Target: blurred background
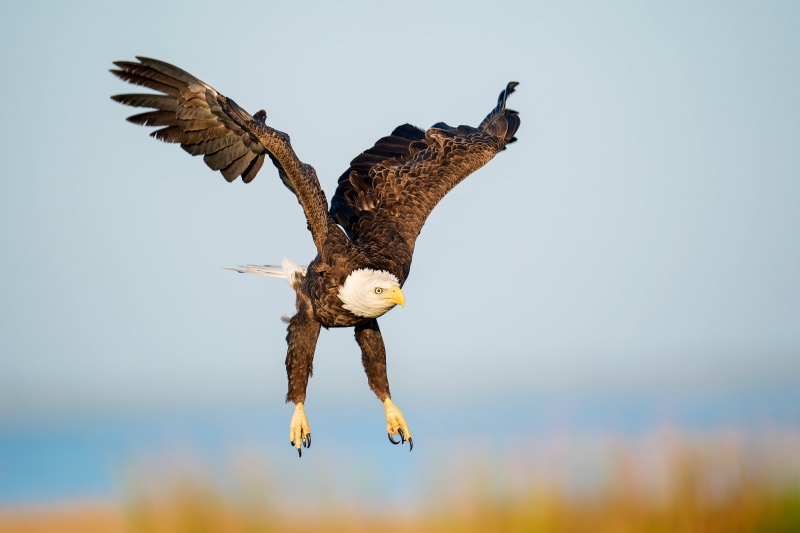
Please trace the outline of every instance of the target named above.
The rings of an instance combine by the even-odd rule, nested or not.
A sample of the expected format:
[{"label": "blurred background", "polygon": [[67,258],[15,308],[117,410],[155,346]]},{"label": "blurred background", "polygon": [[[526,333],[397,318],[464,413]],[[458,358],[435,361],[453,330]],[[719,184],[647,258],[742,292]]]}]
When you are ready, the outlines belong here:
[{"label": "blurred background", "polygon": [[[800,33],[800,5],[795,2],[526,2],[282,3],[242,1],[231,4],[200,2],[6,2],[0,8],[3,120],[0,147],[0,531],[261,531],[293,529],[388,530],[800,531]],[[285,314],[293,313],[294,297],[284,282],[224,271],[241,263],[278,264],[284,256],[306,264],[316,254],[300,208],[269,167],[252,184],[229,183],[175,146],[160,143],[123,119],[134,112],[108,99],[113,94],[139,91],[108,74],[113,62],[137,55],[159,58],[187,70],[252,112],[266,108],[270,125],[288,133],[300,158],[314,166],[329,197],[350,159],[404,122],[426,128],[436,122],[478,125],[508,80],[521,82],[509,105],[523,118],[517,142],[448,195],[429,218],[417,245],[404,308],[382,317],[391,389],[414,434],[414,451],[387,443],[382,406],[369,391],[351,329],[321,332],[306,405],[315,445],[301,459],[286,445],[292,406],[285,404]]]}]

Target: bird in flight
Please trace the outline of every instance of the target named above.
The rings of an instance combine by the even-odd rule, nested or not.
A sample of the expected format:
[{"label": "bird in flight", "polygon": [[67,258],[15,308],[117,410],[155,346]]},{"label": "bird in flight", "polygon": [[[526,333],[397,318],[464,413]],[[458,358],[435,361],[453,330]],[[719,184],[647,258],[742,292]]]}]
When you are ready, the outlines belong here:
[{"label": "bird in flight", "polygon": [[517,112],[506,108],[506,100],[518,83],[510,82],[500,94],[498,102],[477,128],[468,126],[452,127],[440,121],[426,131],[404,123],[351,161],[350,166],[341,176],[329,206],[313,167],[301,161],[294,152],[288,135],[267,125],[264,109],[252,115],[193,75],[160,60],[136,56],[138,61],[117,61],[111,72],[125,82],[155,90],[152,94],[118,94],[110,98],[127,106],[152,109],[126,119],[134,124],[159,127],[150,135],[166,143],[176,143],[193,156],[202,155],[205,163],[231,183],[240,175],[244,184],[253,181],[268,156],[284,184],[296,196],[303,209],[318,255],[305,267],[288,258],[280,266],[252,265],[232,270],[286,279],[296,294],[296,312],[288,322],[286,367],[288,379],[287,401],[296,404],[290,424],[290,442],[302,457],[302,447],[311,447],[311,433],[304,406],[308,380],[312,373],[315,349],[321,327],[353,327],[370,388],[384,405],[389,440],[395,445],[408,441],[413,450],[413,437],[400,409],[392,402],[387,377],[385,348],[377,319],[397,305],[405,306],[402,288],[409,274],[416,240],[430,212],[450,190],[516,140],[514,136],[521,122]]}]

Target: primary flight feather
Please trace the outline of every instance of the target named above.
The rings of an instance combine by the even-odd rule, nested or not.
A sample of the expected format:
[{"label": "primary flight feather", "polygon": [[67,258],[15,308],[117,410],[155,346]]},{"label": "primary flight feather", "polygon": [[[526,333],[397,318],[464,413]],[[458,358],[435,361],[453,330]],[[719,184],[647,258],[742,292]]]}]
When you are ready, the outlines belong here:
[{"label": "primary flight feather", "polygon": [[290,425],[290,441],[302,456],[302,447],[311,446],[311,433],[303,405],[320,327],[354,327],[369,385],[384,406],[389,439],[394,445],[408,440],[412,450],[413,438],[403,415],[391,399],[386,369],[385,348],[376,319],[405,300],[402,288],[409,274],[416,239],[430,212],[449,191],[512,142],[521,120],[516,112],[506,108],[506,100],[518,83],[508,82],[495,107],[477,127],[464,126],[452,127],[439,122],[426,131],[407,124],[397,128],[354,159],[340,178],[329,206],[313,167],[300,161],[291,147],[289,136],[267,125],[265,110],[252,115],[196,77],[166,62],[137,56],[138,62],[119,61],[111,72],[122,80],[154,90],[161,94],[120,94],[111,98],[128,106],[153,109],[126,119],[136,124],[161,127],[150,135],[168,143],[177,143],[192,155],[201,155],[211,169],[220,171],[229,183],[240,176],[246,184],[255,178],[269,157],[284,184],[294,193],[303,208],[318,254],[306,267],[284,258],[281,266],[249,265],[235,271],[285,278],[296,294],[296,314],[288,320],[286,368],[288,377],[287,399],[296,405]]}]

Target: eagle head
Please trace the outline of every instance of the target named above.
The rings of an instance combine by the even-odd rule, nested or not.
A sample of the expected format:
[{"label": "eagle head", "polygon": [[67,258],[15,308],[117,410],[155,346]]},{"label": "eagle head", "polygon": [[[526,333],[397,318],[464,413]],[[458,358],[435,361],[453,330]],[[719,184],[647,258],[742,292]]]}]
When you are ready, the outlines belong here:
[{"label": "eagle head", "polygon": [[384,314],[398,304],[404,307],[404,295],[400,288],[398,279],[387,271],[364,268],[351,272],[339,288],[339,297],[345,309],[358,316],[369,318],[375,318]]}]

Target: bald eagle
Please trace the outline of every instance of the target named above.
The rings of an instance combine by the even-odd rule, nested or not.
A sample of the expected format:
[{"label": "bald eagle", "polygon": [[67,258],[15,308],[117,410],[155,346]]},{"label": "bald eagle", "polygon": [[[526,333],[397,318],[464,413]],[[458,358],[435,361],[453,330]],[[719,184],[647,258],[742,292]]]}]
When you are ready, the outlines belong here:
[{"label": "bald eagle", "polygon": [[150,135],[164,142],[177,143],[191,155],[203,155],[204,162],[230,182],[240,176],[245,184],[253,181],[268,156],[284,184],[295,195],[303,209],[318,255],[305,267],[285,258],[280,267],[249,265],[235,271],[285,278],[296,294],[296,313],[288,321],[286,368],[289,382],[286,401],[296,404],[290,425],[290,442],[302,457],[302,447],[311,447],[311,433],[304,404],[320,327],[353,327],[370,387],[384,406],[389,440],[395,445],[408,441],[413,450],[413,437],[399,408],[391,400],[386,368],[385,349],[377,319],[405,300],[402,288],[409,274],[416,240],[428,215],[450,190],[514,141],[520,122],[517,112],[506,108],[506,100],[518,83],[508,83],[495,106],[477,128],[465,126],[452,127],[440,122],[425,131],[405,123],[356,157],[340,178],[329,206],[313,167],[300,161],[291,147],[289,136],[267,125],[264,109],[252,115],[193,75],[165,62],[137,56],[138,62],[118,61],[111,73],[129,83],[153,89],[157,94],[121,94],[110,97],[123,105],[153,109],[127,118],[133,124],[161,127]]}]

